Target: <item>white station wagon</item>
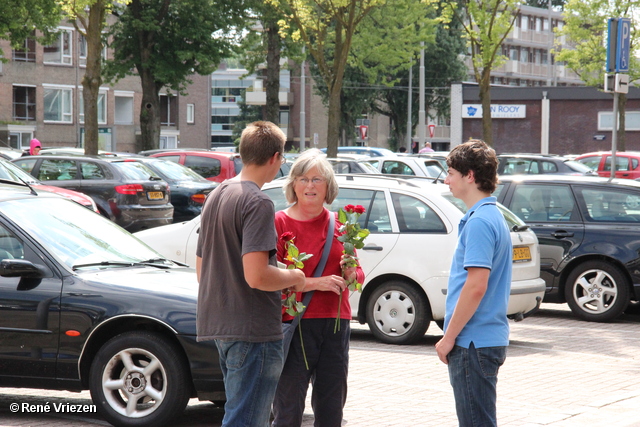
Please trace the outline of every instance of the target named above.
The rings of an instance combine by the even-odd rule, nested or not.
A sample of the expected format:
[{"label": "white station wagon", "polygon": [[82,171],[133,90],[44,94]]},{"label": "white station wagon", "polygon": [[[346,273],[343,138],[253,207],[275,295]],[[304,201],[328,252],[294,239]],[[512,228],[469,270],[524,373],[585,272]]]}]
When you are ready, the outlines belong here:
[{"label": "white station wagon", "polygon": [[[354,319],[368,324],[373,334],[384,343],[408,344],[422,338],[432,321],[442,326],[445,313],[445,302],[451,262],[456,245],[458,224],[466,209],[465,205],[451,195],[447,186],[424,179],[408,180],[381,176],[337,175],[340,193],[330,208],[333,212],[348,204],[365,206],[367,212],[360,217],[362,227],[368,228],[371,233],[358,255],[365,274],[362,293],[352,293],[350,300]],[[540,277],[540,263],[538,241],[534,233],[513,213],[499,205],[511,232],[513,247],[513,272],[508,314],[511,319],[520,320],[539,306],[545,291],[545,282]],[[195,265],[195,252],[201,218],[197,217],[191,221],[145,230],[134,234],[139,238],[168,258]],[[282,189],[283,179],[266,184],[262,190],[273,199],[276,211],[287,207]]]}]

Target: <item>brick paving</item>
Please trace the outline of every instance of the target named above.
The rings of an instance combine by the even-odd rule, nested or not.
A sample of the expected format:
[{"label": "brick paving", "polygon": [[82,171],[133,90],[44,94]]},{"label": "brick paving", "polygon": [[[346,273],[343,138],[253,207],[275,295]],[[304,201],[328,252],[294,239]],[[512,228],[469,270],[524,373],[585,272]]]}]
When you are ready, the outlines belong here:
[{"label": "brick paving", "polygon": [[[511,323],[511,342],[506,363],[500,370],[498,389],[498,425],[506,427],[640,427],[640,339],[640,316],[625,316],[614,323],[600,324],[577,321],[564,305],[543,305],[543,311],[521,323]],[[433,347],[442,334],[433,323],[421,343],[410,346],[396,346],[381,344],[373,338],[367,327],[354,324],[350,353],[349,395],[345,411],[345,426],[358,427],[381,426],[457,426],[446,366],[439,362]],[[44,414],[10,413],[9,403],[91,404],[89,392],[77,393],[23,389],[0,388],[0,426],[75,426],[108,426],[97,414]],[[219,426],[224,412],[212,404],[192,399],[177,426]],[[303,427],[313,427],[313,417],[308,397]]]}]

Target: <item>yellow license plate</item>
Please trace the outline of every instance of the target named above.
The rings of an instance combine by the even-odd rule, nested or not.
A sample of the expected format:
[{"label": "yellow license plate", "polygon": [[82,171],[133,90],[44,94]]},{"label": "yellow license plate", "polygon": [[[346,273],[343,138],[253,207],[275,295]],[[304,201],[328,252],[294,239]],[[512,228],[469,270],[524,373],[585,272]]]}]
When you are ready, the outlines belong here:
[{"label": "yellow license plate", "polygon": [[164,196],[163,192],[148,192],[148,199],[150,200],[154,200],[163,199],[164,197]]},{"label": "yellow license plate", "polygon": [[530,248],[528,247],[514,247],[513,250],[513,262],[526,262],[531,260]]}]

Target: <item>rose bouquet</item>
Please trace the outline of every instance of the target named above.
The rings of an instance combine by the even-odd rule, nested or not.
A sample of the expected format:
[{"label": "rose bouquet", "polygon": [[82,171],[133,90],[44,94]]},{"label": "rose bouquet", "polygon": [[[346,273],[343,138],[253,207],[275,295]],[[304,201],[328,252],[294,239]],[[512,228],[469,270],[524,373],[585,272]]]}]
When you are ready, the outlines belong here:
[{"label": "rose bouquet", "polygon": [[[343,233],[338,237],[338,241],[342,242],[344,247],[343,254],[348,255],[347,262],[343,264],[343,278],[347,269],[359,266],[355,252],[356,249],[360,249],[364,247],[364,240],[370,233],[368,229],[361,228],[358,222],[359,217],[365,212],[365,207],[358,205],[354,206],[349,204],[339,210],[338,215],[338,219],[341,225],[338,232]],[[346,278],[348,290],[362,292],[362,284],[358,282],[355,278]],[[338,312],[334,329],[334,333],[340,329],[340,312],[342,300],[342,294],[340,294],[338,306]]]}]

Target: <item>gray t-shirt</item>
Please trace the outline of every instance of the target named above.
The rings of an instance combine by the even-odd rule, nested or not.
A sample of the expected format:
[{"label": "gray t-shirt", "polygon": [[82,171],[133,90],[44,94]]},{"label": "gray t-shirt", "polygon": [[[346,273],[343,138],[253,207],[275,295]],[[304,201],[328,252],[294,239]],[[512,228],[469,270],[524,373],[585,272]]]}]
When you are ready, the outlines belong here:
[{"label": "gray t-shirt", "polygon": [[260,342],[282,339],[281,314],[281,291],[267,292],[251,288],[244,279],[242,256],[247,253],[269,251],[269,264],[276,266],[276,246],[277,238],[274,222],[274,205],[270,198],[264,194],[254,182],[232,179],[222,183],[208,196],[202,211],[201,225],[196,253],[202,260],[197,309],[197,341],[204,341],[214,339]]}]

